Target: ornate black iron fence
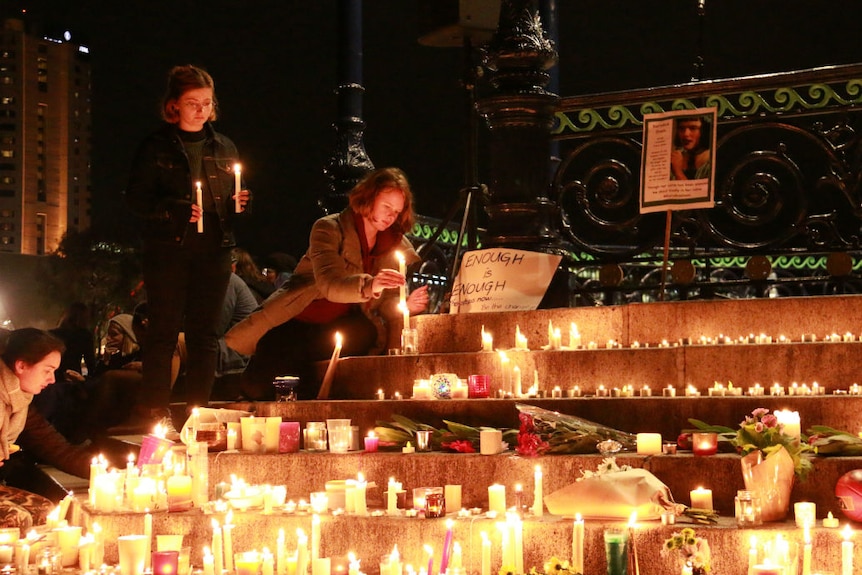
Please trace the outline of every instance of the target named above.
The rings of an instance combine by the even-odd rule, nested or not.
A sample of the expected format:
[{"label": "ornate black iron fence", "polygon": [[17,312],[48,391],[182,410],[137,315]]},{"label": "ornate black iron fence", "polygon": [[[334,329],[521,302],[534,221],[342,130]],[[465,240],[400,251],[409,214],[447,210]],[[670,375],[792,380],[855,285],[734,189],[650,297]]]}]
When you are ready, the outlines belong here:
[{"label": "ornate black iron fence", "polygon": [[563,233],[575,248],[571,256],[573,303],[641,301],[657,295],[665,230],[665,213],[639,214],[643,114],[716,106],[718,112],[714,208],[673,212],[670,241],[672,268],[669,297],[739,297],[856,291],[859,264],[853,258],[860,249],[862,222],[862,148],[859,137],[862,122],[862,64],[705,82],[561,99],[552,136],[559,142],[560,162],[554,178],[552,194],[561,209]]}]

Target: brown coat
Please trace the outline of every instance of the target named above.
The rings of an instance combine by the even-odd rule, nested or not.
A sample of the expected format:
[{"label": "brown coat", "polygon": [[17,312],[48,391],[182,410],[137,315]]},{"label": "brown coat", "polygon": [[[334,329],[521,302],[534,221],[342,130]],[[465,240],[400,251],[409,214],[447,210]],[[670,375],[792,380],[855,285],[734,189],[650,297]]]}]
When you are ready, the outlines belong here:
[{"label": "brown coat", "polygon": [[258,341],[267,331],[293,318],[302,311],[315,299],[323,298],[340,303],[360,303],[364,313],[378,327],[378,340],[373,353],[391,346],[400,338],[400,331],[388,332],[387,325],[397,325],[401,314],[398,309],[398,290],[385,290],[380,298],[372,296],[370,287],[373,275],[383,268],[399,269],[395,251],[402,251],[407,265],[420,260],[407,237],[402,238],[399,246],[377,259],[377,268],[370,274],[363,271],[360,241],[351,209],[318,219],[312,227],[308,251],[301,259],[290,279],[278,290],[265,300],[259,309],[230,329],[224,338],[228,346],[240,353],[250,355],[254,353]]},{"label": "brown coat", "polygon": [[23,429],[26,421],[28,408],[34,396],[21,390],[18,378],[4,362],[0,360],[0,402],[2,402],[2,412],[0,412],[0,459],[5,460],[9,458],[10,452],[10,445],[14,443]]}]

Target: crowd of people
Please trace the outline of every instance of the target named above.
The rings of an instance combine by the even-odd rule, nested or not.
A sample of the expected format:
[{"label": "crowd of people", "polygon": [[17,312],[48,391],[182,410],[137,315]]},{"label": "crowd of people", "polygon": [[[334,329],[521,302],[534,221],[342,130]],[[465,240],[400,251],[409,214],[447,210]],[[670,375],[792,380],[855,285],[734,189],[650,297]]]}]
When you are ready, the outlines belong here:
[{"label": "crowd of people", "polygon": [[[171,439],[179,439],[170,407],[180,380],[187,411],[209,403],[216,380],[234,378],[239,396],[252,400],[271,400],[275,376],[294,375],[301,379],[296,393],[300,399],[317,397],[320,384],[313,364],[330,356],[336,330],[344,334],[343,356],[374,354],[399,345],[403,313],[399,308],[399,289],[407,283],[398,258],[410,266],[420,260],[405,234],[413,224],[413,195],[405,173],[394,167],[372,171],[351,190],[347,209],[316,220],[310,232],[308,249],[298,262],[288,254],[275,253],[258,260],[235,243],[234,224],[250,211],[252,195],[233,168],[240,157],[232,141],[212,128],[219,111],[212,76],[196,66],[178,66],[170,70],[162,108],[162,126],[142,142],[134,159],[125,199],[138,218],[143,241],[142,266],[146,300],[125,313],[113,314],[98,342],[90,311],[84,303],[72,303],[53,331],[24,328],[0,336],[0,398],[5,408],[0,415],[0,481],[19,456],[51,464],[69,473],[87,478],[95,439],[120,426],[144,432],[161,422]],[[429,305],[426,286],[411,291],[405,301],[410,314],[423,313]]]}]

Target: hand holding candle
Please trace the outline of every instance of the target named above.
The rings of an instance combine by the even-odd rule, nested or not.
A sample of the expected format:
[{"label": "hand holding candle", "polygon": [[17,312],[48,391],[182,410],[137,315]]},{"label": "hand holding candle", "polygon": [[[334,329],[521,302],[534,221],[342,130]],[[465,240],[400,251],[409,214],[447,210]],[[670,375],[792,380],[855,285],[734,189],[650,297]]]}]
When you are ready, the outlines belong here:
[{"label": "hand holding candle", "polygon": [[240,200],[240,192],[242,188],[241,179],[241,165],[238,163],[234,164],[235,184],[235,192],[234,196],[235,202],[235,213],[241,213],[243,210]]},{"label": "hand holding candle", "polygon": [[202,186],[201,182],[197,180],[196,185],[196,204],[200,209],[200,213],[197,220],[197,232],[202,234],[204,230],[203,213]]}]

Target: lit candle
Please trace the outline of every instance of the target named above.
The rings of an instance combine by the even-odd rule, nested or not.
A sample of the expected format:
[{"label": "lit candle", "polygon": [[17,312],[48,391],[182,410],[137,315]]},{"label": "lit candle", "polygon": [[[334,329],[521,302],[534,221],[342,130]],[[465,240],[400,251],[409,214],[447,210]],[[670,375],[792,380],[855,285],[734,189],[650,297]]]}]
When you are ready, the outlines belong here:
[{"label": "lit candle", "polygon": [[168,507],[168,511],[172,512],[189,510],[192,506],[192,478],[180,472],[182,468],[179,465],[174,468],[174,474],[167,478],[166,484]]},{"label": "lit candle", "polygon": [[364,446],[366,452],[375,452],[378,450],[379,442],[379,438],[375,435],[374,431],[369,431],[367,436],[364,439]]},{"label": "lit candle", "polygon": [[235,212],[239,213],[243,210],[240,202],[241,180],[241,165],[238,163],[234,164],[235,186]]},{"label": "lit candle", "polygon": [[284,528],[279,528],[276,547],[276,571],[277,575],[287,575],[286,550],[286,544]]},{"label": "lit candle", "polygon": [[213,568],[217,574],[221,574],[224,569],[222,532],[218,522],[214,518],[212,524],[213,531],[211,545],[212,543],[213,563]]},{"label": "lit candle", "polygon": [[577,326],[574,322],[570,324],[569,341],[569,347],[572,349],[576,349],[581,347],[581,336],[578,330]]},{"label": "lit candle", "polygon": [[534,492],[533,515],[537,517],[543,517],[543,474],[540,466],[536,464],[534,474]]},{"label": "lit candle", "polygon": [[853,532],[849,524],[847,524],[842,532],[843,540],[841,547],[841,555],[842,575],[853,575],[853,559],[854,545],[851,539],[853,536]]},{"label": "lit candle", "polygon": [[781,410],[775,410],[774,413],[778,422],[778,424],[782,426],[782,433],[791,437],[797,440],[801,439],[801,429],[800,416],[797,411]]},{"label": "lit candle", "polygon": [[318,514],[314,514],[312,517],[311,544],[311,558],[312,560],[320,558],[320,518]]},{"label": "lit candle", "polygon": [[489,507],[489,511],[495,512],[499,514],[504,514],[506,509],[506,490],[505,485],[498,484],[494,484],[488,487]]},{"label": "lit candle", "polygon": [[153,530],[152,515],[148,512],[146,512],[144,518],[145,551],[145,570],[151,568],[151,554]]},{"label": "lit candle", "polygon": [[493,338],[490,333],[485,331],[485,328],[483,324],[481,333],[482,341],[482,351],[493,351]]},{"label": "lit candle", "polygon": [[390,555],[389,559],[390,575],[401,575],[402,571],[402,567],[400,555],[396,545],[395,545],[391,554]]},{"label": "lit candle", "polygon": [[491,561],[491,543],[487,532],[483,531],[481,533],[482,544],[481,551],[481,570],[480,575],[491,575],[490,567]]},{"label": "lit candle", "polygon": [[522,334],[518,325],[516,325],[515,344],[515,350],[529,350],[528,345],[527,338]]},{"label": "lit candle", "polygon": [[718,444],[718,440],[717,433],[713,432],[694,432],[692,435],[692,450],[695,456],[706,456],[713,455],[717,452]]},{"label": "lit candle", "polygon": [[356,515],[361,516],[368,516],[366,498],[367,484],[361,472],[359,473],[357,482],[355,488],[354,502]]},{"label": "lit candle", "polygon": [[335,332],[335,344],[332,355],[323,378],[317,398],[321,400],[328,399],[329,393],[335,373],[337,363],[339,359],[342,347],[342,336],[340,332]]},{"label": "lit candle", "polygon": [[706,489],[702,487],[699,487],[694,490],[690,491],[691,507],[698,509],[713,510],[713,503],[712,492],[710,489]]},{"label": "lit candle", "polygon": [[630,541],[630,545],[632,552],[632,559],[634,566],[635,575],[640,575],[638,553],[636,542],[635,531],[637,516],[637,512],[633,511],[630,516],[630,519],[628,525]]},{"label": "lit candle", "polygon": [[442,550],[442,553],[440,567],[440,573],[445,574],[449,565],[449,562],[453,538],[453,529],[454,523],[452,519],[447,519],[446,524],[447,529]]},{"label": "lit candle", "polygon": [[210,548],[205,546],[203,552],[203,575],[214,575],[214,558],[210,550]]},{"label": "lit candle", "polygon": [[822,526],[825,528],[839,528],[839,522],[838,518],[834,517],[831,511],[827,513],[827,517],[822,520]]},{"label": "lit candle", "polygon": [[573,525],[572,550],[572,568],[575,573],[584,573],[584,521],[579,513],[576,513]]},{"label": "lit candle", "polygon": [[642,455],[653,455],[660,454],[662,449],[662,438],[660,433],[638,433],[636,436],[636,444],[637,454]]},{"label": "lit candle", "polygon": [[804,541],[802,567],[802,575],[811,575],[812,546],[811,542],[810,529],[807,523],[804,528]]},{"label": "lit candle", "polygon": [[755,535],[752,535],[750,539],[750,545],[748,559],[748,573],[752,573],[754,567],[757,563],[758,556],[757,547],[757,539]]},{"label": "lit candle", "polygon": [[428,575],[433,575],[433,549],[430,545],[426,544],[423,547],[427,557],[427,571],[426,569]]},{"label": "lit candle", "polygon": [[522,393],[521,371],[518,365],[513,366],[513,379],[514,377],[513,392],[514,396],[517,398],[521,397]]},{"label": "lit candle", "polygon": [[230,572],[234,570],[234,563],[232,537],[232,511],[228,511],[225,517],[225,522],[222,528],[223,541],[224,559],[225,569]]},{"label": "lit candle", "polygon": [[[399,302],[403,304],[406,310],[406,261],[402,251],[396,251],[395,255],[398,262],[398,271],[405,279],[405,283],[399,287]],[[409,324],[405,323],[404,328],[408,328]]]},{"label": "lit candle", "polygon": [[388,484],[387,495],[387,515],[398,515],[397,496],[402,487],[401,483],[394,480],[394,477],[390,477]]},{"label": "lit candle", "polygon": [[297,529],[297,574],[302,575],[306,575],[308,568],[308,537],[302,529]]},{"label": "lit candle", "polygon": [[[203,210],[202,189],[202,185],[200,181],[196,181],[196,202],[199,207]],[[203,216],[202,212],[200,217],[197,221],[197,233],[203,233],[204,229]]]}]

